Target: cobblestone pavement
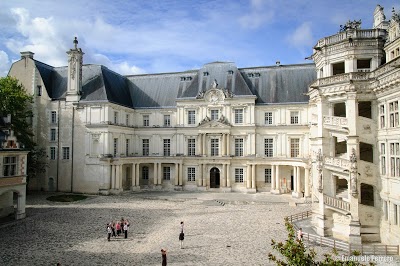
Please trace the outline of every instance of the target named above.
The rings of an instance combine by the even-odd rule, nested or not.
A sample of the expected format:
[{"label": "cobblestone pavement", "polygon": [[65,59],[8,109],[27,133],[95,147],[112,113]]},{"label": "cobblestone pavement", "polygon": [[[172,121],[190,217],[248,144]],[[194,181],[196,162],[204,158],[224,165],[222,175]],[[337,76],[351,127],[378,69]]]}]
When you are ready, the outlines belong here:
[{"label": "cobblestone pavement", "polygon": [[[0,225],[0,265],[56,265],[58,261],[63,265],[161,265],[161,248],[167,249],[168,265],[271,265],[266,254],[271,251],[271,238],[281,241],[285,239],[284,217],[307,210],[310,206],[302,205],[296,207],[289,203],[295,201],[287,195],[278,196],[267,193],[250,194],[228,193],[187,192],[141,192],[112,196],[90,196],[86,200],[70,203],[49,202],[45,198],[53,194],[40,194],[28,195],[27,200],[26,219]],[[128,219],[131,223],[127,240],[121,237],[113,238],[108,242],[106,238],[106,223],[122,218]],[[185,222],[185,234],[184,249],[180,249],[178,238],[181,220]],[[320,253],[330,251],[316,247],[316,251]]]}]

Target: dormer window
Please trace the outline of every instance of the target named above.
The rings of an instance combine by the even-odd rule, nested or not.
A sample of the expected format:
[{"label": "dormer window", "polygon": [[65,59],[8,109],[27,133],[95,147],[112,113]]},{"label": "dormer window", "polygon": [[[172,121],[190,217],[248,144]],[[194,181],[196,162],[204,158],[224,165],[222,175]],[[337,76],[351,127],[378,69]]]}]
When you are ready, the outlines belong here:
[{"label": "dormer window", "polygon": [[203,72],[203,76],[209,76],[209,72]]},{"label": "dormer window", "polygon": [[260,77],[260,73],[255,73],[254,76],[256,77]]},{"label": "dormer window", "polygon": [[233,70],[229,70],[228,73],[229,75],[233,75],[234,71]]},{"label": "dormer window", "polygon": [[191,81],[192,79],[192,77],[186,77],[187,82],[188,81]]},{"label": "dormer window", "polygon": [[251,78],[255,75],[253,73],[249,73],[246,75],[250,78]]},{"label": "dormer window", "polygon": [[186,80],[186,77],[180,77],[182,78],[179,80],[184,81]]}]

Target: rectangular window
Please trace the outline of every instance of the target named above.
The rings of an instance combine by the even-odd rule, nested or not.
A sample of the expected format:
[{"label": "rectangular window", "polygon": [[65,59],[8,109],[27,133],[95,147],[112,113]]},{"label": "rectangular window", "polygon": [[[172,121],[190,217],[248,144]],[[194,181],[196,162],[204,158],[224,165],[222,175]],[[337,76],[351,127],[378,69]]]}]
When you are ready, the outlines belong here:
[{"label": "rectangular window", "polygon": [[194,182],[195,180],[195,168],[193,167],[188,167],[187,170],[188,175],[187,177],[189,182]]},{"label": "rectangular window", "polygon": [[381,154],[380,154],[381,156],[381,173],[382,175],[386,175],[386,150],[385,143],[381,143],[380,148],[381,146],[381,152],[380,150]]},{"label": "rectangular window", "polygon": [[62,159],[65,160],[69,160],[70,158],[70,148],[68,147],[62,147],[63,156]]},{"label": "rectangular window", "polygon": [[113,156],[116,157],[118,150],[118,138],[114,138],[113,147]]},{"label": "rectangular window", "polygon": [[242,138],[238,139],[235,139],[235,156],[243,156],[243,144],[244,142]]},{"label": "rectangular window", "polygon": [[196,123],[196,119],[195,112],[194,110],[190,110],[189,112],[188,110],[188,124],[190,125],[194,125]]},{"label": "rectangular window", "polygon": [[143,115],[143,125],[144,127],[148,127],[149,125],[149,115]]},{"label": "rectangular window", "polygon": [[170,180],[171,173],[170,171],[170,167],[163,167],[163,179],[166,180]]},{"label": "rectangular window", "polygon": [[196,147],[195,143],[195,139],[188,139],[188,156],[193,156],[197,155],[195,153]]},{"label": "rectangular window", "polygon": [[14,156],[3,157],[3,176],[5,177],[9,177],[17,175],[17,158],[18,157]]},{"label": "rectangular window", "polygon": [[211,120],[218,120],[219,118],[219,110],[211,110]]},{"label": "rectangular window", "polygon": [[379,108],[380,118],[380,128],[385,128],[385,107],[382,103],[382,106],[381,104]]},{"label": "rectangular window", "polygon": [[211,156],[218,156],[219,154],[219,139],[211,139]]},{"label": "rectangular window", "polygon": [[170,156],[171,146],[170,139],[164,139],[163,142],[164,152],[164,156]]},{"label": "rectangular window", "polygon": [[126,114],[126,121],[125,122],[126,126],[129,126],[129,114]]},{"label": "rectangular window", "polygon": [[57,134],[56,129],[50,129],[50,141],[56,141],[57,137]]},{"label": "rectangular window", "polygon": [[400,148],[399,143],[390,143],[390,175],[393,177],[399,177],[400,175]]},{"label": "rectangular window", "polygon": [[243,168],[235,168],[235,182],[238,183],[243,183],[244,181]]},{"label": "rectangular window", "polygon": [[129,156],[130,142],[130,140],[128,139],[126,139],[125,150],[125,155],[128,156]]},{"label": "rectangular window", "polygon": [[399,114],[398,105],[398,101],[394,101],[394,102],[389,103],[389,119],[390,127],[398,127],[399,123]]},{"label": "rectangular window", "polygon": [[114,112],[114,124],[118,124],[119,120],[118,122],[118,112]]},{"label": "rectangular window", "polygon": [[235,116],[235,124],[242,124],[243,122],[243,109],[236,109],[234,110]]},{"label": "rectangular window", "polygon": [[272,172],[270,168],[266,168],[265,171],[265,183],[271,183]]},{"label": "rectangular window", "polygon": [[299,124],[299,112],[297,111],[291,111],[290,114],[290,124]]},{"label": "rectangular window", "polygon": [[300,149],[300,139],[296,138],[291,138],[290,141],[291,156],[292,158],[299,157],[300,152],[299,147]]},{"label": "rectangular window", "polygon": [[38,85],[37,88],[37,95],[40,96],[42,95],[42,86]]},{"label": "rectangular window", "polygon": [[148,180],[149,178],[149,167],[145,166],[143,166],[142,169],[142,179],[144,180]]},{"label": "rectangular window", "polygon": [[56,147],[50,147],[50,160],[56,160]]},{"label": "rectangular window", "polygon": [[142,142],[142,150],[143,156],[149,156],[149,139],[143,139]]},{"label": "rectangular window", "polygon": [[265,125],[272,125],[273,123],[272,116],[272,112],[265,112]]},{"label": "rectangular window", "polygon": [[264,153],[266,157],[273,157],[273,139],[271,138],[267,138],[269,139],[264,139]]},{"label": "rectangular window", "polygon": [[51,123],[53,124],[57,124],[57,112],[55,111],[51,111]]},{"label": "rectangular window", "polygon": [[171,119],[170,115],[164,115],[164,126],[166,127],[170,127],[171,125]]},{"label": "rectangular window", "polygon": [[398,225],[398,206],[397,204],[393,204],[393,223],[394,225]]}]

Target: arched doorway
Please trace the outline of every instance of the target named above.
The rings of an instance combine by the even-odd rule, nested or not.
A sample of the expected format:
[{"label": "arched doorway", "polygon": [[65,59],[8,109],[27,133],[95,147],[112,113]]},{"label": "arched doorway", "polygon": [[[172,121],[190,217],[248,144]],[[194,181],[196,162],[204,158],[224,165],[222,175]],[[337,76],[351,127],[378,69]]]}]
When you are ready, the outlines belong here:
[{"label": "arched doorway", "polygon": [[210,188],[219,188],[220,186],[220,170],[218,168],[214,167],[210,170]]}]

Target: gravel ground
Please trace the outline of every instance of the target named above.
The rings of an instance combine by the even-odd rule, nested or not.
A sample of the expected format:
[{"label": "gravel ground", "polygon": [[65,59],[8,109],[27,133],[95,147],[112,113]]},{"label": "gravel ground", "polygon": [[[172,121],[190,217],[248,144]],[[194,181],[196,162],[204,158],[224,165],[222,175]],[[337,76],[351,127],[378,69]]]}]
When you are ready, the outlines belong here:
[{"label": "gravel ground", "polygon": [[[285,239],[284,217],[293,214],[309,210],[309,206],[301,205],[296,207],[289,203],[295,201],[287,195],[278,196],[267,193],[248,194],[232,193],[184,192],[141,192],[112,196],[90,196],[86,200],[70,203],[49,202],[45,198],[54,194],[41,194],[27,195],[26,219],[0,224],[0,265],[55,265],[59,262],[64,265],[161,265],[161,248],[167,249],[168,265],[272,265],[268,260],[267,254],[272,251],[270,243],[272,238],[281,241]],[[121,220],[122,216],[130,221],[128,239],[117,237],[108,242],[106,238],[106,222]],[[180,221],[185,221],[185,234],[184,249],[180,249],[178,237],[180,230]],[[318,253],[329,252],[331,249],[315,247]],[[393,265],[400,265],[397,256],[395,261]]]}]

